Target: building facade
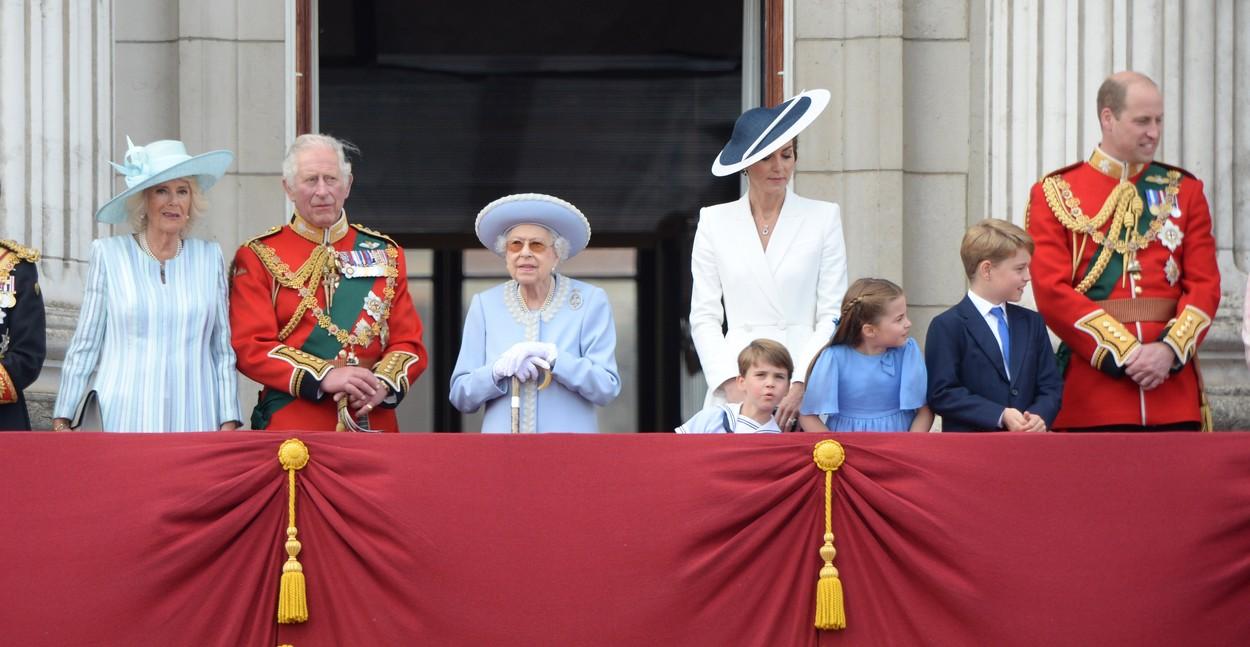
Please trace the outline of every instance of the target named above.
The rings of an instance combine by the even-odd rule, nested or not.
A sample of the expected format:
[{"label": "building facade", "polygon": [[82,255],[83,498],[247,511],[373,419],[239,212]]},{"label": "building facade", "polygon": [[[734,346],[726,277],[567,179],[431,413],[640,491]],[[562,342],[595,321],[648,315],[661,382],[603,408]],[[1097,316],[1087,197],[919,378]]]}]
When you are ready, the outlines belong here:
[{"label": "building facade", "polygon": [[[1085,157],[1099,139],[1093,94],[1107,73],[1131,67],[1155,78],[1165,94],[1166,122],[1158,159],[1188,168],[1207,183],[1225,299],[1200,354],[1218,428],[1250,428],[1250,385],[1239,332],[1250,251],[1250,87],[1233,81],[1250,75],[1250,49],[1236,35],[1250,32],[1250,8],[1236,2],[948,0],[745,0],[740,10],[741,105],[756,105],[776,72],[786,95],[805,88],[828,87],[834,100],[804,136],[795,187],[802,194],[841,203],[851,276],[881,276],[903,283],[912,307],[913,333],[922,340],[928,320],[961,298],[966,286],[956,250],[965,226],[989,215],[1022,223],[1029,186],[1044,173]],[[47,427],[62,355],[74,328],[91,241],[126,229],[95,224],[91,213],[119,187],[105,161],[121,159],[127,140],[182,139],[193,153],[224,147],[236,152],[237,162],[210,195],[211,208],[194,235],[217,241],[226,252],[288,215],[280,181],[281,154],[303,124],[320,128],[319,48],[340,53],[347,45],[303,40],[301,33],[325,33],[318,20],[386,22],[387,2],[360,2],[346,19],[342,3],[295,0],[88,0],[17,0],[0,3],[0,234],[43,250],[40,272],[49,314],[49,361],[28,397],[37,426]],[[703,381],[667,352],[685,313],[644,303],[657,274],[688,275],[688,265],[664,264],[667,248],[656,251],[621,233],[603,258],[575,268],[593,277],[597,267],[625,267],[601,275],[622,287],[620,362],[635,373],[617,415],[622,429],[665,423],[628,412],[649,407],[648,385],[680,395],[668,409],[685,416],[701,404]],[[448,340],[463,307],[459,299],[444,300],[437,276],[450,256],[444,251],[423,251],[416,236],[403,242],[411,249],[412,283],[428,325],[441,326]],[[438,407],[438,361],[422,380],[432,385],[405,407],[412,429],[459,426],[427,411]],[[495,262],[466,244],[455,262],[460,285],[482,287],[490,272],[473,284],[475,268]],[[473,39],[473,25],[457,22],[438,29],[458,29],[460,41]],[[256,388],[244,381],[240,401],[250,407]],[[647,332],[672,326],[672,335]]]}]

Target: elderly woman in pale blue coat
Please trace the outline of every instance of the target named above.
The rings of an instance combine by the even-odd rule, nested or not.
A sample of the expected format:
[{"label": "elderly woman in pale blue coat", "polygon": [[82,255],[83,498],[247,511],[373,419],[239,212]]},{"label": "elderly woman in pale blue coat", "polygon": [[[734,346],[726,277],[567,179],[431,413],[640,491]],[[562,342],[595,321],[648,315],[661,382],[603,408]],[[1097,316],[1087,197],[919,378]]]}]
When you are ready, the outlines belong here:
[{"label": "elderly woman in pale blue coat", "polygon": [[[596,407],[608,405],[620,392],[620,379],[614,354],[616,338],[611,306],[604,290],[555,272],[556,265],[584,249],[590,238],[590,224],[576,207],[558,198],[541,194],[517,194],[498,199],[479,212],[475,228],[482,243],[504,258],[511,280],[475,295],[467,313],[459,356],[451,378],[450,403],[466,414],[485,406],[482,433],[505,433],[511,431],[513,400],[517,400],[520,432],[597,432]],[[517,393],[511,393],[514,376],[520,387]]]}]

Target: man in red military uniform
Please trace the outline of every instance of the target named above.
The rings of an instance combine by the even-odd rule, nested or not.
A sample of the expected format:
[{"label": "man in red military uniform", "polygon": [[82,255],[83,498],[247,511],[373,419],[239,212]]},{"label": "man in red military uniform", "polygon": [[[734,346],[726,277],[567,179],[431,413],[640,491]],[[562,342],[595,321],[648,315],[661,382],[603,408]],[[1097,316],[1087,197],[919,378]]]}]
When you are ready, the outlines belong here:
[{"label": "man in red military uniform", "polygon": [[289,224],[250,240],[237,251],[233,264],[230,309],[233,343],[241,373],[265,386],[251,419],[253,429],[369,430],[398,431],[394,408],[427,365],[421,325],[407,287],[405,258],[402,249],[385,235],[348,222],[344,206],[353,178],[341,141],[324,135],[310,134],[296,138],[283,164],[284,189],[297,209]]},{"label": "man in red military uniform", "polygon": [[1038,310],[1063,343],[1059,352],[1061,367],[1066,363],[1062,405],[1054,426],[1060,430],[1129,430],[1210,429],[1195,356],[1218,307],[1221,294],[1211,220],[1201,181],[1187,171],[1153,161],[1162,128],[1163,101],[1157,86],[1147,77],[1130,71],[1109,76],[1098,92],[1098,111],[1103,138],[1089,160],[1052,172],[1032,187],[1027,224],[1037,248],[1030,267]]}]

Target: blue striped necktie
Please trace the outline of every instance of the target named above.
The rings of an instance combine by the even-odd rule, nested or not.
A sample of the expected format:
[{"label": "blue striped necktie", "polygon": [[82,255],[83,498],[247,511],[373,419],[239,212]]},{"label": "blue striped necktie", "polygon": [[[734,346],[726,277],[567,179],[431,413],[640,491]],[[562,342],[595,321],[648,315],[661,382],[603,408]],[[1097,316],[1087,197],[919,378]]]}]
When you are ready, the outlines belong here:
[{"label": "blue striped necktie", "polygon": [[1010,348],[1010,340],[1009,331],[1005,317],[1005,314],[1001,306],[994,306],[990,312],[997,319],[998,329],[1005,370],[1010,378],[1009,366]]}]

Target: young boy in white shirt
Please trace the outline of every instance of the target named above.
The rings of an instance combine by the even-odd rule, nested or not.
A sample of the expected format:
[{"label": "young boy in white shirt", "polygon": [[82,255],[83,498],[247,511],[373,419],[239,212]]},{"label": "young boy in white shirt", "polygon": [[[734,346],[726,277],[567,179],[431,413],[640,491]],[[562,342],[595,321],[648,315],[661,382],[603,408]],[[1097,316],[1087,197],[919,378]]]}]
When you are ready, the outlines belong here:
[{"label": "young boy in white shirt", "polygon": [[927,399],[932,412],[942,416],[942,431],[1048,431],[1058,413],[1063,385],[1044,321],[1036,311],[1016,305],[1031,277],[1029,270],[1034,241],[1023,229],[1003,219],[984,219],[967,229],[959,250],[970,284],[967,296],[955,306],[935,317],[928,328],[925,351],[928,380]]},{"label": "young boy in white shirt", "polygon": [[751,342],[738,356],[739,375],[736,382],[745,394],[743,402],[708,406],[676,429],[676,433],[780,433],[781,429],[774,417],[776,407],[788,392],[794,367],[789,353],[781,343],[767,339],[758,339]]}]

